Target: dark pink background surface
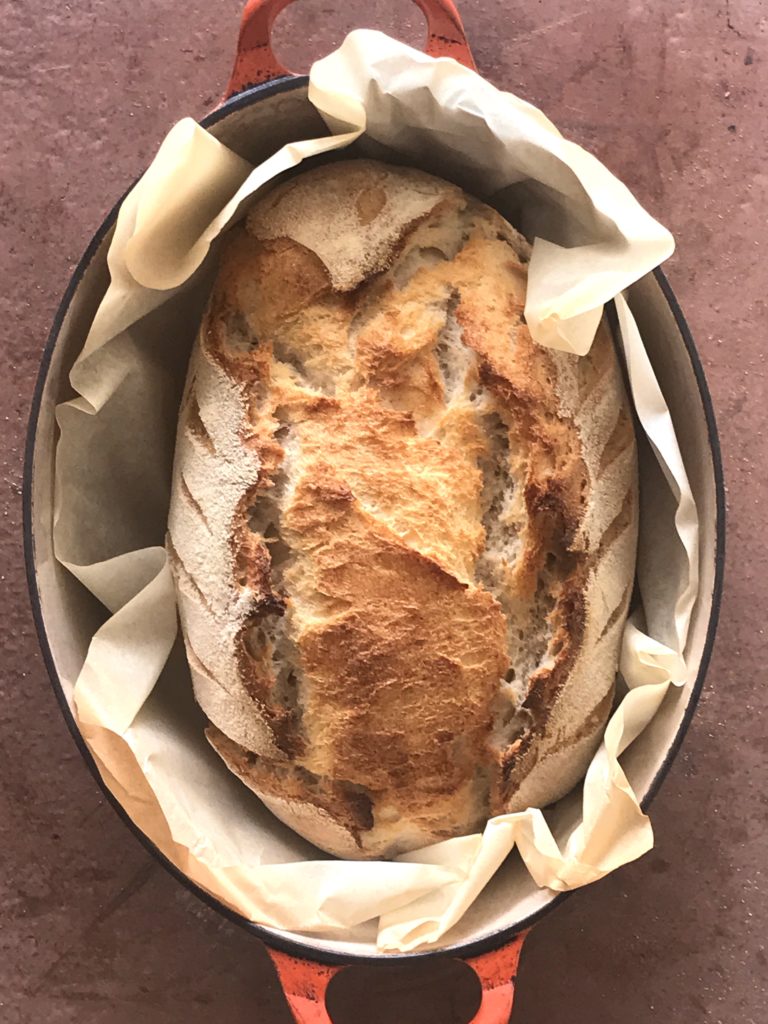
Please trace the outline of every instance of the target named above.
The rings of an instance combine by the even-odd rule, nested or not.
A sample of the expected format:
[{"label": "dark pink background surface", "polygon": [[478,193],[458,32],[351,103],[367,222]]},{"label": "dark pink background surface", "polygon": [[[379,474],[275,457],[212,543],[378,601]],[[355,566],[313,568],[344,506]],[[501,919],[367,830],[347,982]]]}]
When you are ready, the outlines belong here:
[{"label": "dark pink background surface", "polygon": [[[729,567],[719,638],[702,704],[680,756],[652,810],[658,845],[652,854],[574,897],[536,928],[523,955],[514,1019],[526,1024],[761,1023],[768,1019],[766,726],[764,721],[766,571],[764,437],[766,317],[768,21],[764,0],[651,0],[643,5],[632,0],[463,0],[461,8],[478,66],[490,80],[535,102],[571,137],[594,151],[676,235],[679,250],[666,268],[699,346],[718,412],[729,491]],[[290,1019],[260,943],[205,908],[153,862],[105,803],[68,734],[52,695],[30,621],[21,548],[21,462],[25,423],[40,352],[69,273],[109,206],[149,161],[168,127],[182,115],[200,116],[214,105],[228,77],[239,18],[238,0],[134,0],[86,0],[48,4],[35,0],[0,0],[0,227],[0,320],[4,363],[0,384],[3,429],[0,564],[4,643],[0,690],[0,1020],[5,1024],[203,1024],[284,1024]],[[278,23],[278,49],[287,65],[302,71],[353,27],[366,24],[420,43],[420,16],[407,0],[301,0]],[[468,1016],[461,982],[432,979],[428,972],[339,992],[337,1024],[461,1024]],[[409,992],[409,1008],[384,1006],[393,987]]]}]

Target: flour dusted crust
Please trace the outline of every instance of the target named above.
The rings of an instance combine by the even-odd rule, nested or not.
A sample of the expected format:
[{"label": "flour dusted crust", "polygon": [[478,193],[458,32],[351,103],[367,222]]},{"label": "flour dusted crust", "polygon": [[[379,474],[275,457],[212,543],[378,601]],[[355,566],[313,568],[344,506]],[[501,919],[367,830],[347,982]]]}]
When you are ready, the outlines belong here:
[{"label": "flour dusted crust", "polygon": [[529,245],[499,214],[451,185],[417,171],[360,160],[321,166],[275,188],[230,235],[190,365],[178,436],[168,542],[196,698],[210,721],[206,735],[223,760],[283,821],[324,849],[345,857],[387,856],[480,828],[490,815],[546,804],[566,793],[584,773],[610,711],[620,639],[632,588],[636,542],[636,453],[631,419],[610,335],[603,324],[589,355],[582,358],[543,349],[532,341],[523,318]]}]

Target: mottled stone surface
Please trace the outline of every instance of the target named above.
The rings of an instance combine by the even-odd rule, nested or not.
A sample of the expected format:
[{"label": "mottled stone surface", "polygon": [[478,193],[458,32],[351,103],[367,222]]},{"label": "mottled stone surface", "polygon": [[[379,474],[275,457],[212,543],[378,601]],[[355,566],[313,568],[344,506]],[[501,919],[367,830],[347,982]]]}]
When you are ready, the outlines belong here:
[{"label": "mottled stone surface", "polygon": [[[658,845],[649,856],[570,900],[535,929],[522,959],[515,1019],[531,1024],[763,1023],[768,1017],[766,869],[768,865],[763,619],[768,597],[764,418],[766,317],[768,21],[764,0],[591,0],[463,0],[462,10],[478,64],[489,79],[539,104],[567,134],[593,150],[677,236],[678,249],[667,270],[698,342],[719,415],[730,501],[729,568],[719,640],[701,706],[682,753],[653,809]],[[227,77],[239,18],[238,0],[133,0],[84,0],[46,5],[39,0],[0,0],[0,148],[0,318],[3,358],[0,547],[4,635],[0,691],[0,1020],[5,1024],[204,1024],[284,1024],[290,1019],[260,944],[204,907],[147,855],[104,802],[72,743],[49,688],[28,611],[21,550],[21,457],[26,416],[42,344],[71,269],[106,210],[149,160],[168,126],[182,114],[201,115],[214,104]],[[329,19],[330,0],[302,0],[278,24],[280,53],[300,71],[356,24],[375,25],[418,43],[420,18],[408,0],[344,3],[345,16]],[[399,981],[411,1000],[384,1011],[387,984],[354,986],[334,1000],[338,1023],[461,1024],[468,1012],[458,982],[426,973]]]}]

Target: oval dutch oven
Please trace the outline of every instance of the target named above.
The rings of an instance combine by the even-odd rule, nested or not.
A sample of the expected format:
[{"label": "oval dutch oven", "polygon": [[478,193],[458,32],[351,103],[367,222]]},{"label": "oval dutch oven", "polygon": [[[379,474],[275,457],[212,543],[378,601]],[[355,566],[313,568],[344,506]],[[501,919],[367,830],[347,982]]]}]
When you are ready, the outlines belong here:
[{"label": "oval dutch oven", "polygon": [[[28,581],[39,640],[53,686],[74,738],[105,795],[133,831],[175,877],[223,915],[265,941],[298,1024],[330,1024],[324,997],[331,978],[350,964],[416,963],[426,958],[443,957],[463,960],[475,970],[482,987],[480,1006],[471,1024],[504,1024],[512,1009],[516,968],[526,931],[545,913],[557,906],[567,895],[520,884],[521,874],[499,872],[440,948],[417,954],[378,954],[372,943],[313,938],[259,926],[236,913],[196,886],[164,858],[133,824],[105,786],[78,730],[61,679],[74,679],[85,657],[94,619],[93,599],[53,558],[52,529],[56,404],[70,396],[68,374],[108,282],[106,254],[118,206],[106,218],[81,259],[61,303],[43,355],[29,424],[24,483],[24,528]],[[684,688],[666,701],[653,721],[621,761],[645,810],[654,796],[679,748],[697,703],[712,649],[720,600],[724,557],[724,492],[718,440],[711,401],[702,367],[683,315],[664,275],[658,269],[630,288],[630,302],[671,411],[700,517],[700,595],[694,611],[686,655],[689,675]],[[279,64],[269,44],[273,20],[293,0],[249,0],[244,12],[234,70],[224,101],[200,123],[223,143],[242,153],[238,140],[269,131],[272,150],[289,141],[309,137],[325,130],[307,97],[308,77],[292,75]],[[415,0],[428,20],[428,54],[451,57],[474,69],[474,64],[457,11],[450,0]]]}]

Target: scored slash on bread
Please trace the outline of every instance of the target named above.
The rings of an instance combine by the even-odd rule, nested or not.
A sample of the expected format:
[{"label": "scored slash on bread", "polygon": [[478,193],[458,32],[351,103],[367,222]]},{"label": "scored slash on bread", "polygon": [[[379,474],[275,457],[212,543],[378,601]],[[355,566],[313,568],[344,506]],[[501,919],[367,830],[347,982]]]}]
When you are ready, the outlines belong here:
[{"label": "scored slash on bread", "polygon": [[479,829],[491,815],[550,803],[565,794],[584,773],[611,709],[620,640],[634,580],[637,522],[635,438],[617,359],[605,323],[585,358],[543,349],[533,342],[523,319],[529,245],[500,215],[454,186],[418,171],[361,160],[320,166],[279,186],[258,202],[223,247],[219,272],[192,356],[180,418],[169,523],[168,548],[196,698],[209,719],[208,739],[225,762],[284,822],[327,851],[348,857],[388,856]]}]

